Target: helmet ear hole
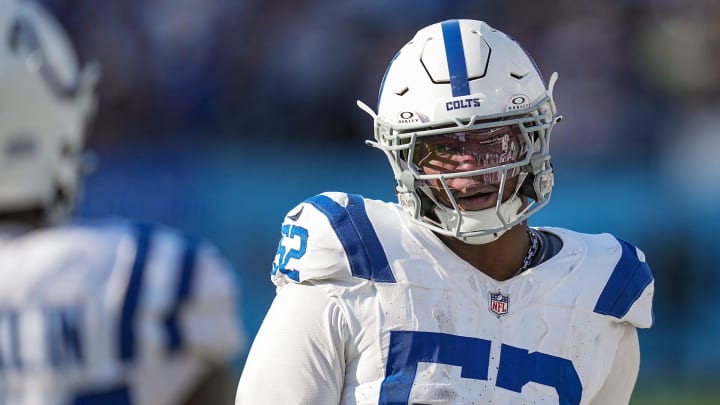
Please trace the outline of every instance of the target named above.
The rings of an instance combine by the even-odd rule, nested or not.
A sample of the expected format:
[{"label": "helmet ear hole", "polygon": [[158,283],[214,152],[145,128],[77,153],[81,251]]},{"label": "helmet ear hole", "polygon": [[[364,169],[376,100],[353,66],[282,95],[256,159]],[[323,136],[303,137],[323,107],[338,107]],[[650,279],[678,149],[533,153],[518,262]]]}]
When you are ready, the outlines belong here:
[{"label": "helmet ear hole", "polygon": [[538,197],[535,191],[534,186],[535,175],[529,172],[520,187],[519,192],[521,194],[538,202]]},{"label": "helmet ear hole", "polygon": [[68,190],[56,184],[54,198],[49,204],[42,209],[41,225],[54,225],[62,222],[70,215],[74,207],[74,195],[72,190]]}]

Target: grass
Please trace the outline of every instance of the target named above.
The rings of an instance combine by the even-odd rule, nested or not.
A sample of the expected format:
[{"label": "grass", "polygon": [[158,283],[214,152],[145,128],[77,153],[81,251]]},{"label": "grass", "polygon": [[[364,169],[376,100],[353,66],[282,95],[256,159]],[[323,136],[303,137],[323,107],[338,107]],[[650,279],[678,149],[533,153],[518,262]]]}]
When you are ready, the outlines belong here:
[{"label": "grass", "polygon": [[686,389],[680,390],[669,390],[665,387],[656,389],[636,391],[631,400],[629,405],[716,405],[720,404],[720,392],[717,390],[701,389],[697,390],[690,390]]}]

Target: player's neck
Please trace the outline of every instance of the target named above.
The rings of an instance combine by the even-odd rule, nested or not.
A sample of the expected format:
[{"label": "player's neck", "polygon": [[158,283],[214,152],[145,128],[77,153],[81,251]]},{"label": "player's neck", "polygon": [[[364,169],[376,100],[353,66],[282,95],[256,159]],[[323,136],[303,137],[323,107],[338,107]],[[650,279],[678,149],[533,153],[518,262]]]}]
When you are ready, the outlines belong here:
[{"label": "player's neck", "polygon": [[502,281],[512,278],[523,265],[524,260],[530,246],[530,242],[525,224],[520,224],[510,229],[497,240],[490,243],[479,245],[471,245],[452,237],[440,236],[441,240],[457,255],[469,263],[477,269],[495,280]]}]

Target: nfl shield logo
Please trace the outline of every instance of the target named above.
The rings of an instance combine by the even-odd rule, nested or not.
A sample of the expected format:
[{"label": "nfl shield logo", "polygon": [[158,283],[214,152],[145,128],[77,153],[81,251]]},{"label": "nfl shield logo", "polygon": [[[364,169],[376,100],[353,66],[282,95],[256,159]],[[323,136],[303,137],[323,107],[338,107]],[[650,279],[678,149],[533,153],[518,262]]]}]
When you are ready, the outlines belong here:
[{"label": "nfl shield logo", "polygon": [[491,312],[495,314],[498,318],[502,315],[507,314],[508,310],[509,302],[509,295],[503,295],[499,290],[494,293],[490,292],[490,297],[489,308]]}]

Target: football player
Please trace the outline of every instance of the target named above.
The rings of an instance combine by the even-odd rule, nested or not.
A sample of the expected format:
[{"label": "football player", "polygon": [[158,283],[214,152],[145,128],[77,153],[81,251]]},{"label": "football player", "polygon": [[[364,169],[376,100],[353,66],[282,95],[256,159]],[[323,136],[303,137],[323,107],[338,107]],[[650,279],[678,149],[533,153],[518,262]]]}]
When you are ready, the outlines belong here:
[{"label": "football player", "polygon": [[194,239],[166,227],[115,220],[99,222],[71,223],[67,222],[80,187],[85,164],[84,153],[85,127],[95,108],[95,85],[98,74],[92,64],[81,70],[68,38],[58,23],[36,3],[17,0],[0,0],[0,404],[25,405],[110,405],[145,404],[150,405],[232,403],[236,385],[228,363],[241,347],[243,335],[237,311],[237,286],[229,264],[210,243]]},{"label": "football player", "polygon": [[334,191],[309,198],[287,213],[281,228],[282,236],[271,274],[278,291],[251,349],[238,386],[235,404],[628,404],[639,370],[639,347],[636,329],[652,325],[653,278],[641,250],[610,234],[589,235],[554,227],[528,227],[527,219],[548,203],[554,184],[549,145],[552,127],[560,120],[552,95],[557,74],[551,76],[547,87],[531,58],[515,40],[479,20],[449,20],[422,28],[391,61],[381,85],[377,114],[362,103],[358,104],[374,118],[374,141],[368,143],[385,153],[395,174],[398,203],[383,202]]}]

